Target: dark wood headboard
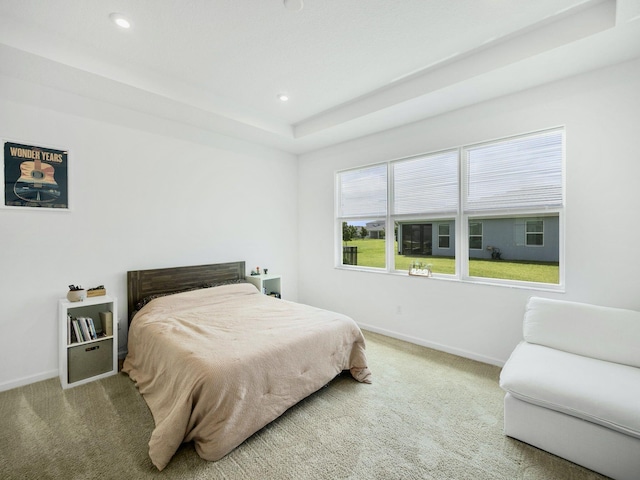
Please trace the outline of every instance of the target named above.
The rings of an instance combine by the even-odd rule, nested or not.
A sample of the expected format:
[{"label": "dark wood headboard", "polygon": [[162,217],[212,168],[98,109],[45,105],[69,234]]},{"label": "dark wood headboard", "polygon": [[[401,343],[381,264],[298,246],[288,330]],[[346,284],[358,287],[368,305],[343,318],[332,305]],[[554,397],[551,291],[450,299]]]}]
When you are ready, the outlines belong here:
[{"label": "dark wood headboard", "polygon": [[127,271],[128,299],[128,321],[130,322],[137,303],[146,297],[152,295],[169,293],[189,288],[200,287],[206,284],[212,284],[241,279],[245,279],[245,261],[227,263],[155,269],[132,271]]}]

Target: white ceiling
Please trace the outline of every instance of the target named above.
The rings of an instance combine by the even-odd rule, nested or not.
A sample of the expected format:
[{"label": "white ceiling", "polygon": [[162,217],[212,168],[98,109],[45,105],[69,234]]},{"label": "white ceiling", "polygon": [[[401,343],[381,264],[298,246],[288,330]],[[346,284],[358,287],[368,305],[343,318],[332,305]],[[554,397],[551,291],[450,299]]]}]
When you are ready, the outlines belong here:
[{"label": "white ceiling", "polygon": [[[0,0],[0,74],[170,119],[195,127],[298,154],[586,71],[640,56],[640,0],[304,0],[304,8],[297,12],[285,8],[281,0]],[[128,31],[117,28],[108,18],[113,11],[125,14],[134,24]],[[275,97],[285,91],[291,98],[284,104]]]}]

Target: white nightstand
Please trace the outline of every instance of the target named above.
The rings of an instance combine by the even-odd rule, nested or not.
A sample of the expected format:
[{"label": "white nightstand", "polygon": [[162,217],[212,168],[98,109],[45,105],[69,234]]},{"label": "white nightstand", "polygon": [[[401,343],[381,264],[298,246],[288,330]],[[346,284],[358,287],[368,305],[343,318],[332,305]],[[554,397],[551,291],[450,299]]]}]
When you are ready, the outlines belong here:
[{"label": "white nightstand", "polygon": [[282,294],[281,283],[281,276],[274,274],[261,274],[259,275],[250,275],[246,276],[246,280],[256,286],[262,293],[280,298]]},{"label": "white nightstand", "polygon": [[[60,381],[63,388],[68,388],[112,375],[118,372],[117,343],[118,322],[117,317],[117,298],[105,296],[90,297],[78,302],[71,302],[66,299],[59,300],[59,373]],[[83,318],[89,318],[92,322],[81,321],[86,325],[90,325],[88,332],[76,333],[76,328],[82,328],[78,322],[74,328],[74,321]],[[105,318],[107,325],[102,325],[100,312]],[[104,315],[104,311],[112,314]]]}]

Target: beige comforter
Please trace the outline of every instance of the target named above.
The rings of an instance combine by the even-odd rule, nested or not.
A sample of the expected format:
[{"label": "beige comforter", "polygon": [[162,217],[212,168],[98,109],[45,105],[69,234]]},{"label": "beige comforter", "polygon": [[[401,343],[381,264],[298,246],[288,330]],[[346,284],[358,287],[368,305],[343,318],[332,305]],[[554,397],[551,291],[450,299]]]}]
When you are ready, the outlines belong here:
[{"label": "beige comforter", "polygon": [[166,466],[182,442],[193,441],[198,455],[207,460],[218,460],[289,408],[327,383],[343,370],[350,370],[353,377],[362,382],[370,383],[363,335],[353,320],[343,315],[262,295],[252,284],[236,284],[177,294],[152,300],[138,312],[130,325],[127,356],[123,369],[134,380],[152,412],[156,424],[149,443],[149,456],[159,471]]}]

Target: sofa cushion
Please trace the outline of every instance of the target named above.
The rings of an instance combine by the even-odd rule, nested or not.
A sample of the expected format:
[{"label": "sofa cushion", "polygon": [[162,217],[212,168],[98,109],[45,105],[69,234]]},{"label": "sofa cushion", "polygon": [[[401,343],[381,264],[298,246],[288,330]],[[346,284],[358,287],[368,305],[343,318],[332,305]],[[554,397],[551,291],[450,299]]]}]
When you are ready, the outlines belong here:
[{"label": "sofa cushion", "polygon": [[640,312],[616,308],[599,306],[537,297],[532,297],[527,304],[523,327],[524,339],[528,342],[547,346],[568,352],[632,366],[640,367]]},{"label": "sofa cushion", "polygon": [[640,369],[616,363],[608,362],[565,352],[544,346],[521,342],[516,348],[505,365],[500,376],[500,386],[518,399],[589,421],[635,437],[640,439]]}]

